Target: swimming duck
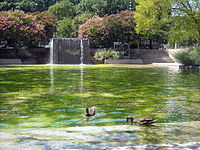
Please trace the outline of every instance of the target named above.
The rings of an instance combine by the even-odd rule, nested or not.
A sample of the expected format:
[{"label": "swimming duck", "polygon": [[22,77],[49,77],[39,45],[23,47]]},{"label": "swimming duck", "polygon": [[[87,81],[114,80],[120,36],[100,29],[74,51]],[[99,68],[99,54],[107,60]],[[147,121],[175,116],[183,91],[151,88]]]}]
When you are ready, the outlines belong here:
[{"label": "swimming duck", "polygon": [[90,108],[86,108],[86,115],[84,115],[89,117],[90,116],[94,116],[96,113],[96,108],[94,106]]},{"label": "swimming duck", "polygon": [[132,116],[128,116],[126,119],[127,123],[130,119],[131,122],[136,124],[139,125],[146,125],[151,124],[157,121],[156,119],[150,118],[146,117],[148,118],[143,118],[137,119],[135,120]]}]

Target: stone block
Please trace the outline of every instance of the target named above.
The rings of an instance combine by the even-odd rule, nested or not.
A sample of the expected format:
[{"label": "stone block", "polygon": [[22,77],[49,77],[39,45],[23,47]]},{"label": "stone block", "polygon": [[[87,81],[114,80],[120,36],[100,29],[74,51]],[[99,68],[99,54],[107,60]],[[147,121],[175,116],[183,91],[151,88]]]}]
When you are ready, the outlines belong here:
[{"label": "stone block", "polygon": [[107,59],[106,61],[105,59],[105,64],[143,64],[143,61],[140,59]]},{"label": "stone block", "polygon": [[27,60],[23,60],[23,64],[36,64],[36,60],[34,59],[25,59]]},{"label": "stone block", "polygon": [[1,65],[12,64],[22,64],[22,63],[21,59],[0,59],[0,63]]}]

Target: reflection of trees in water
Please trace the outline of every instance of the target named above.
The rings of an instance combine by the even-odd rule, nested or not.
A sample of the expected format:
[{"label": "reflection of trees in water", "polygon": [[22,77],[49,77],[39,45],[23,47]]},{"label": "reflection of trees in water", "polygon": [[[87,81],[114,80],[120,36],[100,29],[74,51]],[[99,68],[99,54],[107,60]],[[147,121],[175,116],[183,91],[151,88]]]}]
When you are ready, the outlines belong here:
[{"label": "reflection of trees in water", "polygon": [[[199,81],[195,83],[192,81],[200,76],[193,74],[191,82],[184,74],[173,74],[173,78],[171,78],[171,74],[167,73],[165,69],[155,68],[139,68],[117,67],[104,67],[84,66],[84,80],[81,84],[81,75],[80,66],[60,67],[62,66],[53,68],[53,75],[48,69],[50,68],[42,68],[36,67],[29,70],[27,66],[22,70],[15,70],[5,73],[1,73],[4,80],[8,79],[12,81],[11,86],[7,83],[3,84],[5,89],[5,93],[1,93],[5,98],[1,103],[13,102],[8,105],[2,106],[3,109],[10,110],[15,107],[15,111],[10,111],[4,118],[5,121],[10,121],[14,124],[18,124],[22,122],[34,122],[35,117],[36,118],[35,122],[44,122],[46,127],[51,126],[98,125],[110,125],[123,124],[123,120],[128,115],[132,115],[136,118],[147,117],[153,117],[159,120],[158,122],[173,122],[189,120],[198,120],[199,108],[200,106],[198,102],[199,90],[197,89]],[[85,107],[97,106],[97,117],[95,121],[84,122]],[[25,97],[24,101],[17,103],[16,97]],[[147,135],[151,133],[149,130],[146,135],[141,133],[144,138],[149,139]],[[21,116],[30,116],[27,118],[17,118]],[[10,90],[12,92],[6,92],[6,90]],[[5,115],[5,111],[0,113]],[[9,73],[9,77],[5,76]],[[80,88],[82,88],[82,92],[81,94]],[[187,85],[183,83],[188,82]]]}]

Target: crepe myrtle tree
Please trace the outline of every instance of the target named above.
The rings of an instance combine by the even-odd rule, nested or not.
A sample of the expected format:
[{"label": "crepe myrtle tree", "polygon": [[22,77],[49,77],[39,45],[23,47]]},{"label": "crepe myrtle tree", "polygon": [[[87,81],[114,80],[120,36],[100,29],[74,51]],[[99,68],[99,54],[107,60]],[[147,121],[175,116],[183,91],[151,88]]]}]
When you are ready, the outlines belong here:
[{"label": "crepe myrtle tree", "polygon": [[13,47],[16,51],[18,54],[18,52],[22,46],[30,46],[31,44],[32,43],[45,40],[52,36],[54,28],[55,28],[55,20],[53,16],[47,12],[26,13],[22,11],[18,10],[12,11],[14,10],[10,10],[8,11],[1,11],[0,14],[0,40],[3,41],[7,41],[8,45]]},{"label": "crepe myrtle tree", "polygon": [[79,27],[79,29],[78,34],[79,38],[88,38],[93,46],[96,45],[104,45],[107,47],[111,47],[114,41],[126,42],[130,42],[130,40],[137,40],[138,36],[136,33],[135,28],[136,25],[133,16],[133,12],[129,11],[121,11],[120,13],[107,16],[103,17],[94,16],[94,17],[89,19],[83,24]]}]

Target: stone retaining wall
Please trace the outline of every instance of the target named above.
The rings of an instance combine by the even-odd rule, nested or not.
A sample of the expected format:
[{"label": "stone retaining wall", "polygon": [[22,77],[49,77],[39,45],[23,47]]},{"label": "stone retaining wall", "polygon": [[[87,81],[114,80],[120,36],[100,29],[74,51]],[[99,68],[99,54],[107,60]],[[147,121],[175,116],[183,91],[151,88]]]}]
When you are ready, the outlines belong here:
[{"label": "stone retaining wall", "polygon": [[179,63],[179,62],[175,57],[177,53],[183,52],[189,50],[187,49],[166,49],[167,53],[168,51],[169,56],[175,63]]},{"label": "stone retaining wall", "polygon": [[200,66],[191,66],[181,65],[180,64],[179,69],[184,70],[198,71],[200,71]]},{"label": "stone retaining wall", "polygon": [[13,64],[22,64],[22,63],[21,59],[0,59],[0,65],[4,65]]}]

